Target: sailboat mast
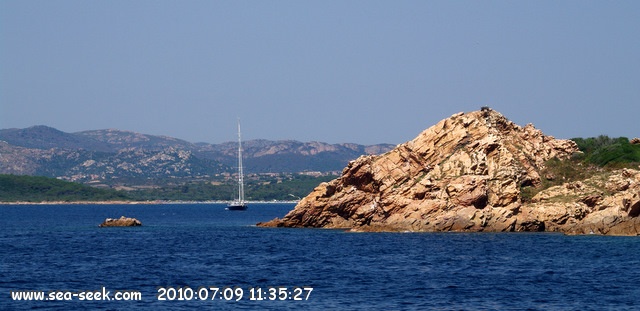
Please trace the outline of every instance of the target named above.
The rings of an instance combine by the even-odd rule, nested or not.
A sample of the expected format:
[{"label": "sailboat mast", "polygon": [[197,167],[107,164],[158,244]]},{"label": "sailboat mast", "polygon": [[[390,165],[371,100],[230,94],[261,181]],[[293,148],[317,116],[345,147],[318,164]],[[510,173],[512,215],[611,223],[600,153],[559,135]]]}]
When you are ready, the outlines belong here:
[{"label": "sailboat mast", "polygon": [[240,202],[244,202],[244,184],[243,179],[244,179],[243,175],[242,154],[241,130],[240,125],[240,119],[238,119],[238,174],[238,201]]},{"label": "sailboat mast", "polygon": [[238,193],[237,200],[228,204],[226,209],[229,210],[239,211],[247,209],[247,205],[245,201],[244,186],[244,177],[242,159],[242,144],[240,123],[240,119],[238,117]]}]

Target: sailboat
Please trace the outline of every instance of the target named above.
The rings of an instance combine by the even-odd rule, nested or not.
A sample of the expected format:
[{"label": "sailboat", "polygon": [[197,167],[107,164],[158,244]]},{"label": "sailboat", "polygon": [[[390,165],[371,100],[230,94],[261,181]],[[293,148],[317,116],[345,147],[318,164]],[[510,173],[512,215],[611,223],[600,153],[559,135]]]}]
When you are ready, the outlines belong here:
[{"label": "sailboat", "polygon": [[244,181],[242,159],[242,149],[241,136],[240,125],[240,121],[238,118],[238,196],[236,200],[228,204],[226,208],[228,210],[247,210],[248,206],[244,196]]}]

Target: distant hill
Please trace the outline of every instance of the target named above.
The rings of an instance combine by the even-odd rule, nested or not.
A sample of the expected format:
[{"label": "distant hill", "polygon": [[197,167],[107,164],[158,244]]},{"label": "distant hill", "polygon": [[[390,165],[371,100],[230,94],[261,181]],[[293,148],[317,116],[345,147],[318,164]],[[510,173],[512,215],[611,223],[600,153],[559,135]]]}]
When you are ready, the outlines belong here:
[{"label": "distant hill", "polygon": [[184,140],[179,139],[166,136],[158,136],[142,134],[134,132],[114,129],[106,129],[104,130],[98,130],[84,131],[73,134],[72,135],[83,137],[88,140],[97,141],[108,146],[111,152],[116,152],[124,148],[140,148],[148,150],[161,150],[170,147],[188,150],[192,150],[197,147],[193,144]]},{"label": "distant hill", "polygon": [[[70,134],[47,126],[35,126],[23,129],[0,129],[0,174],[35,175],[53,177],[85,183],[112,185],[118,184],[137,185],[152,185],[192,179],[209,179],[235,173],[236,168],[237,144],[233,142],[219,144],[193,143],[171,137],[150,135],[114,129],[84,131]],[[331,144],[316,142],[250,140],[243,143],[245,172],[249,174],[272,173],[290,173],[310,171],[321,172],[339,172],[351,161],[362,155],[384,153],[395,146],[387,144],[368,146],[353,144]]]},{"label": "distant hill", "polygon": [[69,133],[63,132],[51,127],[39,125],[23,129],[4,129],[0,130],[0,140],[4,141],[11,145],[21,147],[36,149],[48,149],[52,148],[63,149],[82,149],[90,151],[103,152],[117,152],[124,148],[142,148],[148,150],[160,150],[167,147],[181,147],[185,149],[194,149],[195,145],[183,140],[164,136],[158,136],[142,134],[134,132],[112,129],[84,131],[75,133]]},{"label": "distant hill", "polygon": [[6,129],[0,130],[0,140],[4,141],[11,145],[20,147],[38,149],[48,149],[52,148],[67,149],[84,149],[96,151],[109,151],[110,149],[108,145],[100,141],[81,135],[66,133],[50,127],[44,126],[34,126],[23,129]]}]

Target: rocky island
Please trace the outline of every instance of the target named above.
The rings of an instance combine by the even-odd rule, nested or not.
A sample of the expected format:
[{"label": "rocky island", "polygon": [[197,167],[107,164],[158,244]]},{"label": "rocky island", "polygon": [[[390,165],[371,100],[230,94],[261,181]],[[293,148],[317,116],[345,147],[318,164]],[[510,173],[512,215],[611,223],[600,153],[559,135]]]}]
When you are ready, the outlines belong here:
[{"label": "rocky island", "polygon": [[124,227],[141,226],[142,224],[138,219],[121,216],[119,219],[107,218],[103,223],[98,226],[100,227]]},{"label": "rocky island", "polygon": [[567,160],[579,151],[575,142],[547,136],[530,124],[522,127],[510,121],[501,114],[485,106],[480,111],[457,113],[429,128],[413,139],[384,154],[376,156],[363,156],[349,163],[339,178],[319,185],[282,219],[276,219],[257,225],[267,227],[303,227],[347,229],[354,231],[396,231],[429,232],[446,231],[479,232],[547,231],[580,234],[639,235],[640,229],[640,171],[632,169],[602,172],[584,180],[567,182],[541,190],[529,198],[525,189],[538,187],[546,180],[558,178],[544,171],[549,160]]}]

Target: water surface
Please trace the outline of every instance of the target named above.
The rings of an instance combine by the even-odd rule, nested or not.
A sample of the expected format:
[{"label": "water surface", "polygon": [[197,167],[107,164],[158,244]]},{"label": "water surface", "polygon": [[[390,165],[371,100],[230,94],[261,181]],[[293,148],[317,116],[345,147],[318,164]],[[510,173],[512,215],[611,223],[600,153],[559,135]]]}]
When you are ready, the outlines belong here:
[{"label": "water surface", "polygon": [[[254,204],[246,211],[224,211],[224,205],[208,204],[167,204],[163,205],[0,205],[0,310],[44,309],[63,310],[106,309],[187,310],[202,308],[229,310],[239,309],[372,310],[638,310],[640,273],[636,268],[640,263],[640,237],[570,236],[536,233],[350,233],[339,230],[264,228],[255,228],[254,223],[282,216],[294,206],[290,204]],[[113,290],[136,290],[142,293],[142,301],[13,301],[9,292],[19,290],[63,290],[74,291],[99,289],[103,287]],[[197,290],[200,286],[223,288],[227,286],[243,288],[244,296],[238,301],[215,300],[163,301],[157,300],[158,287],[186,288]],[[249,289],[258,287],[264,290],[270,287],[309,287],[313,289],[307,301],[255,301],[249,300]],[[97,228],[106,217],[115,218],[122,215],[138,218],[144,226],[131,228]]]}]

